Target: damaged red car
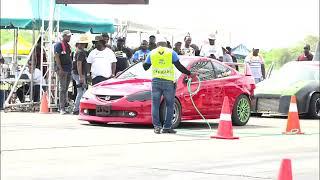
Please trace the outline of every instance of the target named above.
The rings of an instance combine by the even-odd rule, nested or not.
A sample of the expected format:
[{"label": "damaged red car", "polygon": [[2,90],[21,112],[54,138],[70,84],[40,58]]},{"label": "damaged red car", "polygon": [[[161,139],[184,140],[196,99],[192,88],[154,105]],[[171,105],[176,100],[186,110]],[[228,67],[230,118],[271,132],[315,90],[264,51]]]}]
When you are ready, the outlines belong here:
[{"label": "damaged red car", "polygon": [[[79,120],[87,121],[92,124],[98,124],[116,122],[143,124],[152,124],[151,111],[151,67],[147,72],[143,68],[142,63],[137,63],[120,73],[116,78],[107,80],[100,83],[87,90],[82,99],[81,98]],[[188,69],[199,74],[199,78],[194,78],[191,83],[191,90],[195,90],[200,86],[198,93],[192,96],[197,107],[206,119],[215,119],[219,118],[222,107],[224,96],[228,96],[229,99],[233,125],[243,126],[247,123],[250,117],[251,109],[251,97],[253,96],[255,87],[254,81],[250,71],[246,71],[242,74],[231,67],[235,65],[228,65],[212,59],[201,57],[188,57],[180,56],[180,62]],[[187,85],[187,76],[175,70],[176,87],[176,91],[174,108],[173,127],[178,127],[180,123],[184,121],[201,119],[201,117],[197,112],[192,104]],[[160,107],[161,120],[165,113],[165,106],[163,101]]]}]

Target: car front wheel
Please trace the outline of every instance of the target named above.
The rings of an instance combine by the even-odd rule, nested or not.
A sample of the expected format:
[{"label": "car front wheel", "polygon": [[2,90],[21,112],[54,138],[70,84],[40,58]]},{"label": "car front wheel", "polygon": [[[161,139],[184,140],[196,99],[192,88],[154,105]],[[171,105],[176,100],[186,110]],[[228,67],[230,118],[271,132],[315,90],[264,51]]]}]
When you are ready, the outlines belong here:
[{"label": "car front wheel", "polygon": [[[172,123],[172,128],[174,128],[178,127],[181,121],[181,107],[180,103],[176,98],[174,104],[174,109]],[[160,107],[160,119],[163,125],[163,123],[165,118],[166,112],[166,107],[165,102],[164,100]]]},{"label": "car front wheel", "polygon": [[319,119],[320,117],[320,94],[318,93],[314,94],[313,94],[311,99],[310,101],[309,110],[309,114],[310,118],[312,118]]},{"label": "car front wheel", "polygon": [[238,126],[242,126],[246,125],[249,120],[250,116],[251,109],[250,106],[250,102],[249,98],[245,95],[240,95],[236,100],[234,106],[233,105],[232,115],[232,119],[233,125]]}]

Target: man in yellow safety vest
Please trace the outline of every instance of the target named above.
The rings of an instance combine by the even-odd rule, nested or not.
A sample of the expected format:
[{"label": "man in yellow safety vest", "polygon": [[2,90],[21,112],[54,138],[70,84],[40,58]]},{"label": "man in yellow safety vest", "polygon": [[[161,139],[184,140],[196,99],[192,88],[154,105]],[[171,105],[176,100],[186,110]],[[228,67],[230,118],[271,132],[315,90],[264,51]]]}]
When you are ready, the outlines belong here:
[{"label": "man in yellow safety vest", "polygon": [[[171,133],[173,134],[177,132],[172,129],[172,123],[174,107],[175,99],[175,93],[176,89],[175,84],[175,77],[174,66],[181,72],[188,75],[191,75],[191,72],[184,67],[179,61],[179,58],[177,53],[171,49],[167,48],[167,42],[165,38],[159,35],[156,39],[157,41],[157,48],[151,51],[143,65],[144,69],[147,70],[152,66],[152,120],[154,128],[154,132],[157,134],[160,134],[162,128],[162,133]],[[159,111],[161,100],[163,94],[166,106],[166,113],[163,125],[160,120]]]}]

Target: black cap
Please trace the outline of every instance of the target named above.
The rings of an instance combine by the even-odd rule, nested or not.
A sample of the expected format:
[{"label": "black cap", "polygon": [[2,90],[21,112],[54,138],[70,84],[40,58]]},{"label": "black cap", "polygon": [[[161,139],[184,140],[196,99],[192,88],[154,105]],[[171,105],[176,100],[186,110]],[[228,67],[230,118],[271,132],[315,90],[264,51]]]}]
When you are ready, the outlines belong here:
[{"label": "black cap", "polygon": [[155,35],[150,35],[149,38],[153,37],[154,39],[155,37]]},{"label": "black cap", "polygon": [[116,39],[118,40],[117,41],[121,42],[125,42],[125,38],[124,37],[120,37]]},{"label": "black cap", "polygon": [[94,42],[95,42],[103,40],[103,37],[98,35],[99,36],[96,36],[94,40],[91,41]]},{"label": "black cap", "polygon": [[309,44],[305,44],[304,49],[306,49],[310,50],[311,48]]},{"label": "black cap", "polygon": [[108,33],[104,33],[100,36],[104,37],[108,37],[109,39],[109,37]]}]

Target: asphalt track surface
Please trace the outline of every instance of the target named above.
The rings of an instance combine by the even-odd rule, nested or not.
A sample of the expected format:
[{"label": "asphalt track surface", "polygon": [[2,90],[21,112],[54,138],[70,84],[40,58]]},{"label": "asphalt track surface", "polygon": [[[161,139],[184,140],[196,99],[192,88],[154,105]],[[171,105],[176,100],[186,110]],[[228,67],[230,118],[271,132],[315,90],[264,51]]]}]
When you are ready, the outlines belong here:
[{"label": "asphalt track surface", "polygon": [[291,158],[293,175],[295,180],[319,180],[319,120],[304,119],[300,120],[301,128],[305,135],[283,135],[286,123],[286,118],[260,118],[252,117],[247,125],[242,127],[234,127],[234,135],[241,138],[237,140],[225,140],[211,139],[210,136],[215,134],[218,126],[217,120],[210,121],[214,131],[209,131],[206,123],[197,121],[183,123],[176,135],[161,134],[157,135],[153,133],[152,126],[147,126],[127,124],[110,124],[101,126],[91,125],[82,121],[78,121],[76,116],[69,115],[26,113],[1,113],[1,180],[47,180],[51,179],[104,180],[125,179],[150,180],[175,180],[179,178],[185,180],[201,180],[205,179],[216,180],[276,179],[279,171],[282,158]]}]

